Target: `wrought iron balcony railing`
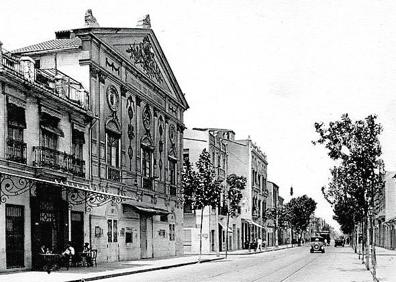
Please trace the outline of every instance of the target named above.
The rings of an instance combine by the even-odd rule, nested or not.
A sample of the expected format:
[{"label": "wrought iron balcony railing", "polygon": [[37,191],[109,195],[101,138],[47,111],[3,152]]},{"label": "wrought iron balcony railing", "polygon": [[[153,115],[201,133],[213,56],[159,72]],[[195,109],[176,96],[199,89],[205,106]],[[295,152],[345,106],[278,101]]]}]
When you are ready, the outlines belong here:
[{"label": "wrought iron balcony railing", "polygon": [[56,170],[60,170],[66,172],[71,173],[76,176],[85,177],[85,161],[75,157],[75,156],[49,148],[41,146],[33,147],[34,157],[35,155],[34,165],[40,167],[45,167]]},{"label": "wrought iron balcony railing", "polygon": [[121,182],[121,177],[120,170],[118,168],[110,166],[108,166],[107,169],[107,179],[119,182],[120,180]]},{"label": "wrought iron balcony railing", "polygon": [[26,145],[27,144],[22,141],[9,138],[8,137],[7,142],[7,153],[6,157],[8,161],[9,160],[21,163],[26,164],[27,157],[26,149]]}]

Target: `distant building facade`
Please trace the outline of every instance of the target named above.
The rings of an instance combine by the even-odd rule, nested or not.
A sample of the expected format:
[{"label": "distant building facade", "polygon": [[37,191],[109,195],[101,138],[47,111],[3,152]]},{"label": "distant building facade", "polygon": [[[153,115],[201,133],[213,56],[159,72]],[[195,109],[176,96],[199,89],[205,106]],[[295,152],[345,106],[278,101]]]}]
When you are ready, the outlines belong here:
[{"label": "distant building facade", "polygon": [[254,142],[250,138],[243,140],[233,140],[228,143],[229,155],[229,174],[234,173],[237,175],[246,177],[247,181],[246,188],[242,191],[243,197],[241,203],[242,248],[249,248],[249,244],[256,241],[260,238],[265,240],[266,236],[264,217],[266,206],[266,199],[268,195],[268,191],[266,186],[267,182],[267,161],[266,156]]},{"label": "distant building facade", "polygon": [[[184,206],[184,253],[199,253],[199,241],[201,212],[203,212],[202,237],[202,249],[203,253],[207,253],[224,251],[226,247],[226,236],[228,236],[229,242],[229,250],[237,249],[241,245],[240,240],[240,218],[238,223],[238,219],[231,219],[229,229],[226,228],[226,219],[224,211],[221,204],[216,208],[207,207],[203,210],[192,210],[190,206]],[[204,149],[210,154],[212,163],[215,169],[216,178],[222,182],[224,188],[226,185],[226,178],[228,174],[228,146],[227,138],[231,138],[234,134],[232,130],[209,128],[199,129],[201,128],[195,128],[191,130],[187,129],[184,132],[184,149],[183,158],[191,163],[194,169],[200,155]]]}]

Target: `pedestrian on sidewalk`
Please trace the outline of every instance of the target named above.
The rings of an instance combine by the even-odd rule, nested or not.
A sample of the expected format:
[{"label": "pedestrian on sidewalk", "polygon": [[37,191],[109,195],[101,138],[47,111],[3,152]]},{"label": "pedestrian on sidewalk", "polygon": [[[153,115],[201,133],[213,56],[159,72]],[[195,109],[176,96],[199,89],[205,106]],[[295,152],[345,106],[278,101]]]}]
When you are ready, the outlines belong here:
[{"label": "pedestrian on sidewalk", "polygon": [[262,250],[262,239],[260,238],[258,238],[257,243],[257,250],[261,252]]}]

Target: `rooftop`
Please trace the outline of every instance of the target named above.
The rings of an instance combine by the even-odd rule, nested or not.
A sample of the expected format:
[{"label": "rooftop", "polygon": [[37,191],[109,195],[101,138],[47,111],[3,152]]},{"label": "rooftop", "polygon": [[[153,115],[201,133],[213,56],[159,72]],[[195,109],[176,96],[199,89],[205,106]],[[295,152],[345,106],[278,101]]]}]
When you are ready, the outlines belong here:
[{"label": "rooftop", "polygon": [[81,47],[81,39],[77,37],[73,37],[75,38],[61,39],[55,39],[28,46],[11,51],[11,53],[15,54],[22,53],[32,53],[44,51],[50,51],[55,50],[53,51],[77,49]]}]

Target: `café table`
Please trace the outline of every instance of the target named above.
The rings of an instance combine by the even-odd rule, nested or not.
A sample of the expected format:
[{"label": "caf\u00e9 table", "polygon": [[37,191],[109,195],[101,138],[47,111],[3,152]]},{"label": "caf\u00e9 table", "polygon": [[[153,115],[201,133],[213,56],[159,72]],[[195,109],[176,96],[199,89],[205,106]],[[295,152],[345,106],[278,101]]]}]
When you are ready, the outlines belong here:
[{"label": "caf\u00e9 table", "polygon": [[43,270],[48,272],[49,273],[54,270],[56,270],[60,268],[60,266],[61,254],[49,253],[47,254],[40,254],[41,258],[42,257],[45,262],[44,267],[43,265]]}]

